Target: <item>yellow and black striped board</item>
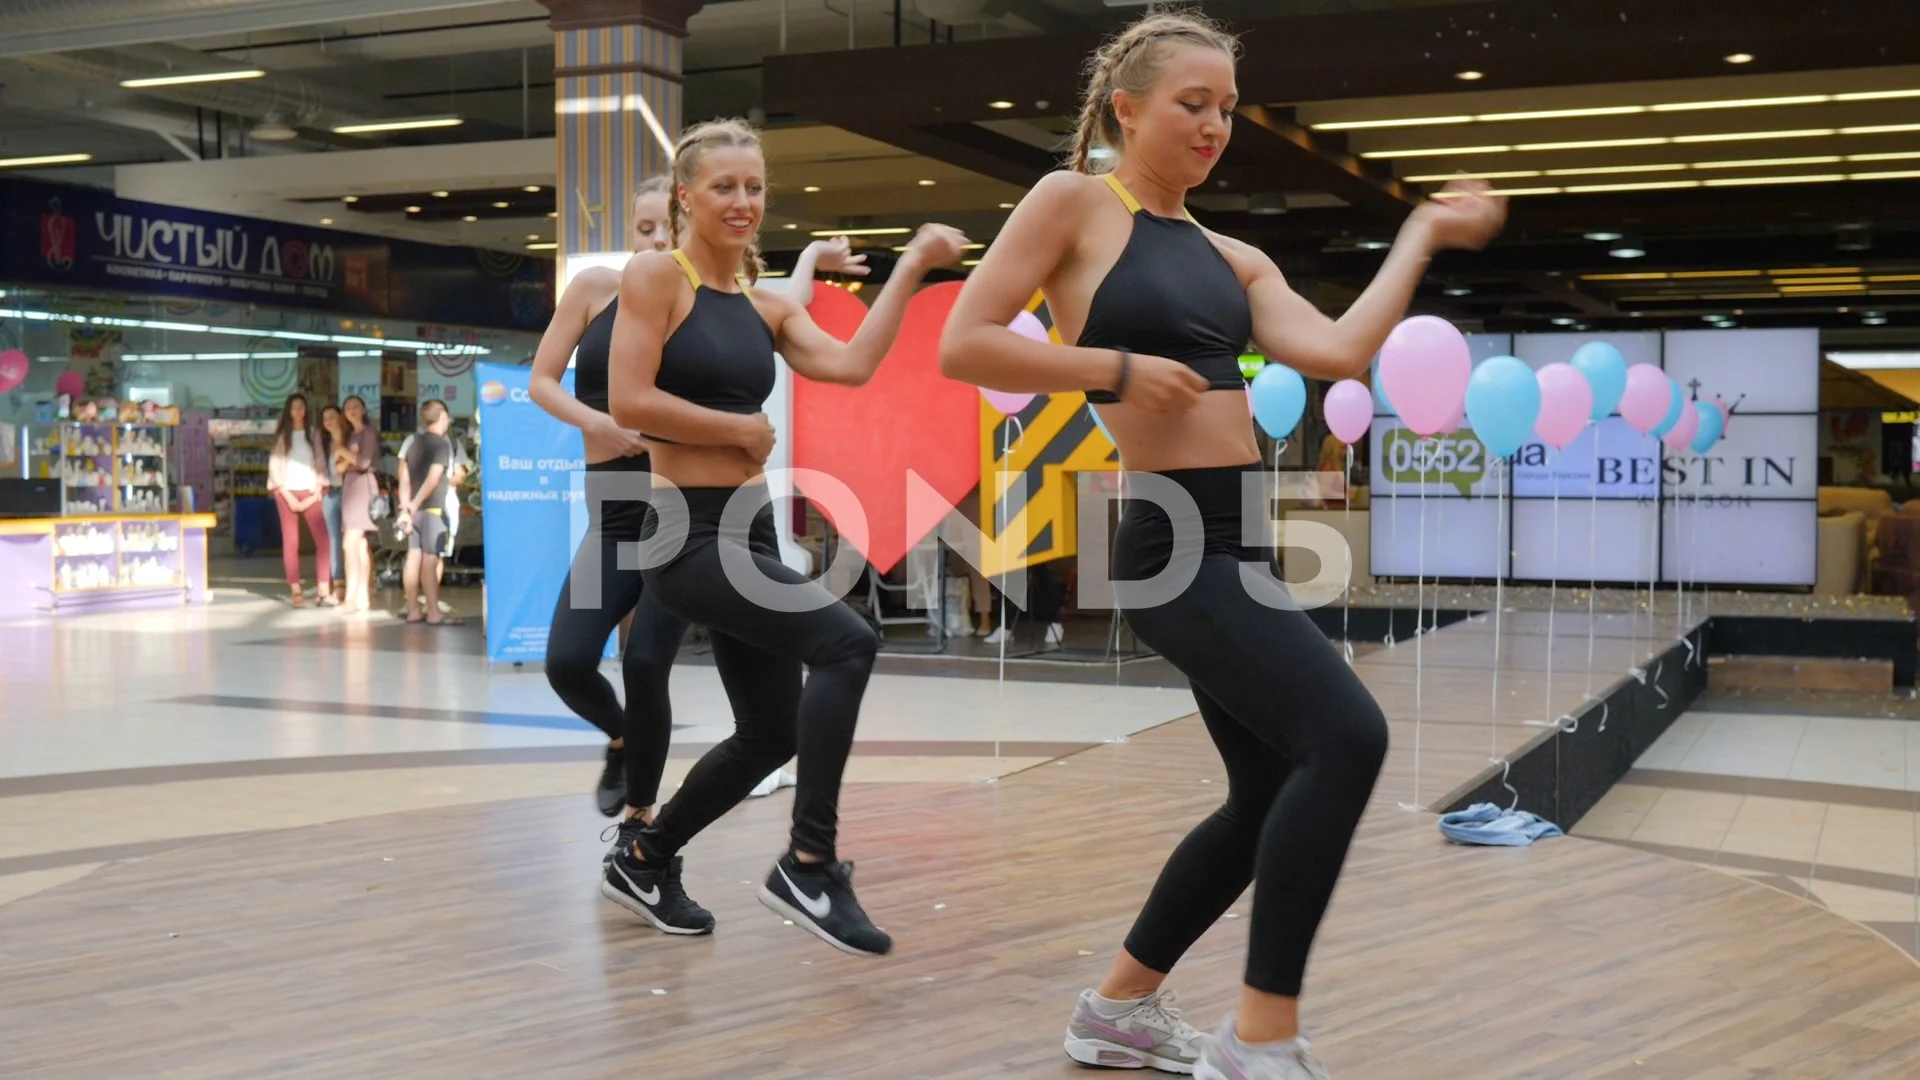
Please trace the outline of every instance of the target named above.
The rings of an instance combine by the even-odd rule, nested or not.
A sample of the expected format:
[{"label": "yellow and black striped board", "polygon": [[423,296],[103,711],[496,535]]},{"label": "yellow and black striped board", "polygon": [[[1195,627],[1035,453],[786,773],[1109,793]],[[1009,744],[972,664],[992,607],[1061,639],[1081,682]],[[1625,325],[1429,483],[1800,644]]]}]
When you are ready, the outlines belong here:
[{"label": "yellow and black striped board", "polygon": [[[1012,419],[981,399],[981,529],[997,540],[1003,531],[1025,540],[1003,554],[1002,545],[985,545],[983,570],[989,577],[1077,554],[1075,473],[1120,469],[1116,448],[1095,422],[1082,392],[1039,394]],[[1028,307],[1047,327],[1052,340],[1060,341],[1042,297],[1037,293]],[[1024,500],[1014,497],[1015,477],[1025,477]]]}]

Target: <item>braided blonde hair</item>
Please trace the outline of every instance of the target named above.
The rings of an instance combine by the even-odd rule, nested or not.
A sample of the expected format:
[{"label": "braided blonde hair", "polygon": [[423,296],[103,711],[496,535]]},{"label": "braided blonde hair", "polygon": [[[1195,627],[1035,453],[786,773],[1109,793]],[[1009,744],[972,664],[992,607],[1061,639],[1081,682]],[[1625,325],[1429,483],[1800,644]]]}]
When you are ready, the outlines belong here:
[{"label": "braided blonde hair", "polygon": [[[635,234],[637,223],[634,209],[643,197],[658,194],[664,197],[669,206],[669,214],[671,218],[674,197],[672,177],[664,173],[646,178],[634,186],[628,202],[628,222],[627,226],[629,245],[637,250],[641,245],[635,242],[639,239]],[[669,247],[673,246],[674,238],[669,236],[668,241]]]},{"label": "braided blonde hair", "polygon": [[1136,95],[1145,94],[1159,77],[1161,65],[1170,47],[1188,45],[1218,49],[1232,59],[1238,59],[1239,42],[1216,22],[1195,10],[1153,10],[1109,40],[1088,59],[1086,88],[1069,166],[1074,172],[1093,173],[1092,150],[1101,145],[1117,150],[1122,149],[1123,131],[1111,104],[1115,89]]},{"label": "braided blonde hair", "polygon": [[[708,149],[734,147],[762,150],[758,132],[744,120],[735,118],[702,122],[689,127],[678,141],[674,149],[670,173],[673,183],[678,186],[691,186],[698,175],[700,159]],[[747,249],[743,270],[750,283],[756,283],[765,266],[756,236]],[[684,214],[677,192],[669,195],[669,227],[676,246],[680,240]]]}]

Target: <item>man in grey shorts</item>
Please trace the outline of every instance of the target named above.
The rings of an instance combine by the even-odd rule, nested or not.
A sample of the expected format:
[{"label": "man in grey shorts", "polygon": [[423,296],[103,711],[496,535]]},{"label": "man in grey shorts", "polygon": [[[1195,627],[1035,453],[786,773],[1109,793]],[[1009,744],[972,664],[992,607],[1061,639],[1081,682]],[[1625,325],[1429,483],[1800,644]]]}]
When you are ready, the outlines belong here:
[{"label": "man in grey shorts", "polygon": [[[409,549],[403,574],[403,593],[406,622],[434,625],[460,625],[463,620],[442,616],[439,605],[439,569],[451,538],[447,520],[447,479],[452,466],[452,448],[446,436],[452,421],[443,403],[430,400],[420,408],[425,428],[411,439],[402,456],[400,500],[397,508],[398,528],[408,536]],[[416,599],[424,593],[424,602],[416,612]]]}]

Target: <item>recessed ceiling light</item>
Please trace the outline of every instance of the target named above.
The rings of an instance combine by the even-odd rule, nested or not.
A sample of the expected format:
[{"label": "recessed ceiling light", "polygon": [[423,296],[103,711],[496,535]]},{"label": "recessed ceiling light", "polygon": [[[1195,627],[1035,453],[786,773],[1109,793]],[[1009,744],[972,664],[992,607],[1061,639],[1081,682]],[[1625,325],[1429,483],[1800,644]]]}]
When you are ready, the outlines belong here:
[{"label": "recessed ceiling light", "polygon": [[470,223],[477,222],[478,218],[474,215],[465,215],[462,220],[465,222]]},{"label": "recessed ceiling light", "polygon": [[1862,320],[1863,325],[1878,326],[1887,324],[1888,320],[1887,316],[1865,316]]},{"label": "recessed ceiling light", "polygon": [[320,219],[320,224],[324,226],[329,226],[334,224],[334,219],[330,217],[324,217]]},{"label": "recessed ceiling light", "polygon": [[922,179],[918,181],[918,186],[927,187],[935,186],[937,182],[932,179]]},{"label": "recessed ceiling light", "polygon": [[554,242],[527,243],[527,249],[531,251],[545,251],[556,250],[558,245]]},{"label": "recessed ceiling light", "polygon": [[546,217],[549,219],[557,219],[558,215],[558,211],[552,211],[547,213]]},{"label": "recessed ceiling light", "polygon": [[783,225],[783,229],[788,230],[798,230],[798,224],[790,222]]},{"label": "recessed ceiling light", "polygon": [[540,234],[535,233],[533,234],[526,234],[525,239],[529,241],[536,241],[540,239]]},{"label": "recessed ceiling light", "polygon": [[1455,73],[1455,78],[1464,81],[1478,81],[1484,78],[1484,73],[1476,70],[1467,70]]},{"label": "recessed ceiling light", "polygon": [[1442,290],[1443,294],[1449,296],[1463,296],[1470,295],[1472,291],[1469,287],[1456,285],[1447,287]]},{"label": "recessed ceiling light", "polygon": [[538,193],[543,189],[538,185],[525,185],[522,190],[529,193]]},{"label": "recessed ceiling light", "polygon": [[359,199],[359,197],[355,195],[349,195],[342,198],[343,203],[356,203]]},{"label": "recessed ceiling light", "polygon": [[1616,258],[1629,259],[1644,257],[1647,253],[1644,249],[1628,245],[1620,245],[1609,250],[1609,255]]},{"label": "recessed ceiling light", "polygon": [[1561,317],[1556,317],[1551,320],[1554,325],[1565,326],[1572,326],[1577,320],[1572,317],[1563,316]]},{"label": "recessed ceiling light", "polygon": [[1357,242],[1356,247],[1361,250],[1368,251],[1386,250],[1392,246],[1389,242],[1377,240],[1368,240]]},{"label": "recessed ceiling light", "polygon": [[1597,242],[1611,242],[1623,238],[1621,233],[1609,231],[1594,231],[1583,234],[1585,239]]},{"label": "recessed ceiling light", "polygon": [[1000,209],[1010,210],[1015,208],[1015,204],[1011,202],[1002,202],[998,204]]},{"label": "recessed ceiling light", "polygon": [[1754,55],[1742,52],[1728,55],[1723,58],[1726,63],[1731,64],[1738,65],[1750,63],[1754,60]]},{"label": "recessed ceiling light", "polygon": [[422,207],[417,205],[410,205],[405,208],[407,213],[418,213],[422,211]]},{"label": "recessed ceiling light", "polygon": [[447,198],[450,196],[450,192],[443,190],[437,190],[431,193],[435,198]]},{"label": "recessed ceiling light", "polygon": [[996,100],[989,103],[989,107],[998,110],[1005,110],[1014,108],[1014,103],[1006,100]]},{"label": "recessed ceiling light", "polygon": [[818,193],[822,190],[820,186],[816,185],[808,185],[803,188],[804,193]]},{"label": "recessed ceiling light", "polygon": [[496,201],[491,205],[496,209],[506,209],[511,205],[505,201]]}]

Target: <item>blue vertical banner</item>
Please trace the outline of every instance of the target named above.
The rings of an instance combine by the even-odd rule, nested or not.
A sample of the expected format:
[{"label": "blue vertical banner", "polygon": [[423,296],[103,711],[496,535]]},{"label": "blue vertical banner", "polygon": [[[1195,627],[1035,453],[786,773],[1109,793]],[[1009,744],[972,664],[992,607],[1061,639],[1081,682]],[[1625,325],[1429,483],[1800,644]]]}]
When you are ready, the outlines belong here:
[{"label": "blue vertical banner", "polygon": [[[475,367],[479,401],[481,475],[484,496],[486,552],[486,649],[489,663],[544,662],[550,622],[580,534],[584,531],[584,515],[573,514],[571,505],[581,500],[579,477],[584,454],[580,432],[545,413],[529,397],[530,366],[478,363]],[[571,394],[573,374],[569,371],[561,383]]]}]

